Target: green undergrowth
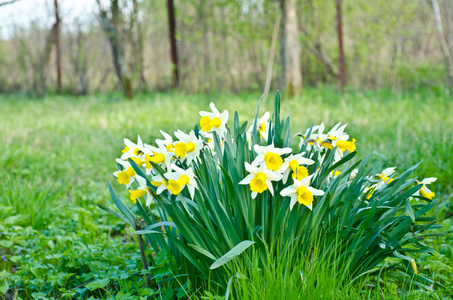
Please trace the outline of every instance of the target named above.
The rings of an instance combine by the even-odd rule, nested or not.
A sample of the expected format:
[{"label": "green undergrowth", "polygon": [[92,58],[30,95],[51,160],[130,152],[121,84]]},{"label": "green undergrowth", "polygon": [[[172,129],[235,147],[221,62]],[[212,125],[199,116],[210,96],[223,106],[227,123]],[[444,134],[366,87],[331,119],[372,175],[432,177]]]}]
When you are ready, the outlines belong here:
[{"label": "green undergrowth", "polygon": [[[27,99],[20,95],[0,96],[0,296],[10,300],[16,291],[21,299],[72,298],[100,298],[136,299],[140,297],[187,298],[184,287],[171,289],[155,284],[153,290],[144,290],[142,285],[141,265],[136,238],[130,235],[131,229],[97,208],[97,203],[112,207],[105,180],[115,169],[114,158],[120,156],[124,137],[133,138],[138,134],[145,140],[154,140],[159,134],[159,128],[169,133],[177,128],[192,129],[194,117],[212,101],[219,107],[238,112],[242,121],[253,120],[259,94],[186,95],[162,93],[139,95],[135,101],[126,101],[116,94],[103,94],[84,97],[60,96],[50,95],[41,99]],[[418,268],[445,286],[435,289],[435,293],[423,292],[423,297],[432,300],[451,296],[453,256],[451,246],[453,242],[453,187],[451,183],[453,178],[453,101],[440,90],[424,90],[394,93],[388,91],[352,92],[341,94],[330,88],[306,89],[303,97],[287,100],[283,98],[281,115],[291,115],[292,134],[323,121],[328,128],[339,121],[348,122],[348,132],[355,138],[359,155],[370,154],[370,164],[380,161],[384,166],[395,166],[402,171],[422,161],[417,170],[420,179],[437,176],[437,181],[429,187],[436,193],[438,201],[433,214],[444,227],[429,236],[424,236],[425,243],[436,251],[434,256],[421,255],[416,259]],[[306,290],[314,293],[301,295],[376,299],[406,296],[415,298],[422,292],[414,288],[409,289],[388,279],[375,276],[345,287],[335,276],[332,280],[331,268],[309,258],[301,258],[300,265],[314,264],[305,274]],[[237,270],[249,280],[236,278],[232,280],[233,298],[240,299],[243,292],[250,299],[277,297],[284,287],[291,287],[288,295],[296,295],[300,290],[301,277],[298,268],[283,272],[284,260],[271,262],[270,271],[264,274],[255,268]],[[157,266],[155,283],[171,274]],[[272,110],[273,100],[267,99],[260,110]],[[199,291],[192,291],[193,298],[210,296]],[[120,190],[115,181],[114,188]]]}]

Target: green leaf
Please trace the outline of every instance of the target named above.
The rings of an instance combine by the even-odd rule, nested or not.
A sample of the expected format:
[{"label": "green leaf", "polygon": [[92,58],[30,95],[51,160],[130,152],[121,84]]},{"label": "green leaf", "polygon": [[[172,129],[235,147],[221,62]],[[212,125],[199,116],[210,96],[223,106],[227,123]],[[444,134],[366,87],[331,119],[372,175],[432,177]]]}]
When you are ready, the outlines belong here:
[{"label": "green leaf", "polygon": [[407,211],[409,215],[413,222],[414,220],[415,222],[415,218],[413,210],[408,200],[406,198],[405,202],[405,206],[406,210]]},{"label": "green leaf", "polygon": [[86,289],[87,288],[91,290],[99,289],[100,288],[104,288],[110,282],[110,278],[103,278],[105,279],[100,279],[96,280],[93,282],[86,285]]},{"label": "green leaf", "polygon": [[132,226],[135,226],[131,224],[136,224],[138,221],[135,216],[132,212],[118,197],[112,187],[109,181],[108,182],[109,191],[111,196],[111,197],[115,204],[118,208],[123,214]]},{"label": "green leaf", "polygon": [[224,255],[214,262],[210,267],[211,270],[215,269],[225,264],[238,256],[243,252],[249,247],[255,243],[255,242],[247,240],[241,242],[234,247]]},{"label": "green leaf", "polygon": [[11,241],[4,240],[0,241],[0,246],[3,248],[10,248],[13,244],[13,242]]},{"label": "green leaf", "polygon": [[132,226],[134,226],[130,221],[123,216],[117,212],[116,212],[109,208],[101,204],[98,204],[97,206],[102,209],[115,216],[119,218],[125,222]]},{"label": "green leaf", "polygon": [[9,285],[7,281],[5,280],[2,284],[1,289],[0,287],[0,291],[2,294],[6,294],[6,293],[9,289]]},{"label": "green leaf", "polygon": [[217,260],[217,258],[212,254],[208,251],[207,250],[195,245],[191,244],[189,244],[190,247],[204,255],[214,260]]}]

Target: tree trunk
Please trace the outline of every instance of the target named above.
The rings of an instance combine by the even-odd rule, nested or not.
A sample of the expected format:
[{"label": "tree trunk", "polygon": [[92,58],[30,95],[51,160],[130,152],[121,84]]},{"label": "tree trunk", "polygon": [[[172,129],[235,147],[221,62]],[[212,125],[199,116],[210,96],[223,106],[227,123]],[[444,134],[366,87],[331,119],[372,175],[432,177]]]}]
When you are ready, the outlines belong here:
[{"label": "tree trunk", "polygon": [[337,32],[339,47],[340,72],[340,77],[341,89],[343,90],[346,84],[346,71],[344,54],[343,41],[342,21],[341,0],[336,0],[337,20]]},{"label": "tree trunk", "polygon": [[170,50],[172,66],[173,81],[172,86],[173,88],[177,88],[179,84],[179,80],[178,59],[177,55],[176,34],[176,22],[175,17],[174,0],[167,0],[168,15],[169,23],[169,30]]},{"label": "tree trunk", "polygon": [[61,33],[60,26],[60,18],[58,4],[58,0],[54,0],[55,16],[55,35],[56,57],[56,61],[57,83],[57,93],[61,95],[62,89],[62,81],[61,62],[61,48],[60,31]]},{"label": "tree trunk", "polygon": [[136,53],[135,64],[134,68],[138,71],[140,86],[141,90],[145,90],[147,87],[147,83],[144,74],[144,36],[142,27],[140,21],[138,17],[139,5],[137,0],[132,1],[133,6],[133,10],[131,24],[131,33],[135,31],[135,38],[133,44],[134,52]]},{"label": "tree trunk", "polygon": [[100,17],[102,26],[108,37],[112,51],[112,57],[120,88],[123,90],[126,98],[130,99],[134,99],[134,92],[130,73],[127,69],[124,56],[124,50],[120,35],[120,29],[121,29],[123,20],[121,11],[119,7],[119,0],[111,0],[111,18],[109,18],[107,12],[101,9],[101,5],[99,1],[97,1],[100,11]]},{"label": "tree trunk", "polygon": [[448,85],[450,88],[453,87],[453,64],[450,51],[449,50],[447,42],[445,38],[443,30],[442,19],[439,7],[437,0],[431,0],[431,2],[435,18],[436,27],[441,48],[444,58],[447,72],[448,80]]},{"label": "tree trunk", "polygon": [[296,0],[282,0],[283,18],[283,22],[284,26],[282,38],[282,48],[284,63],[284,78],[283,82],[289,97],[295,96],[301,92],[303,88],[300,54],[301,54],[301,48],[299,40],[299,32],[297,16]]}]

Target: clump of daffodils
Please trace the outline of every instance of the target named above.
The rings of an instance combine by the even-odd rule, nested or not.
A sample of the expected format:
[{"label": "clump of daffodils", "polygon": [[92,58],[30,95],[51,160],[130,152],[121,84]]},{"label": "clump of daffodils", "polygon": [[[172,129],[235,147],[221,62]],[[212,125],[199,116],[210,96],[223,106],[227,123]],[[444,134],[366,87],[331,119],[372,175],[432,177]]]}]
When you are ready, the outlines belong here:
[{"label": "clump of daffodils", "polygon": [[[172,253],[169,257],[172,274],[193,274],[192,281],[214,276],[216,282],[225,284],[231,271],[225,273],[219,270],[230,260],[238,256],[254,243],[263,251],[273,247],[266,247],[276,241],[283,252],[291,244],[306,256],[312,255],[312,242],[322,236],[326,245],[341,240],[338,252],[345,251],[340,257],[351,259],[347,264],[354,276],[370,270],[388,257],[401,258],[413,266],[413,259],[404,253],[405,245],[420,247],[421,243],[407,238],[429,228],[433,223],[411,227],[413,223],[433,206],[435,193],[428,188],[437,178],[427,178],[420,181],[409,178],[412,168],[397,175],[396,167],[369,170],[365,165],[366,160],[356,160],[356,140],[346,132],[347,124],[338,123],[328,130],[324,124],[314,125],[298,134],[290,134],[290,118],[280,120],[280,102],[278,93],[274,113],[257,114],[254,120],[240,124],[236,113],[234,121],[229,120],[230,112],[219,110],[214,103],[210,103],[210,111],[201,111],[197,125],[190,131],[176,130],[171,134],[161,131],[161,136],[148,144],[138,136],[136,142],[126,139],[120,157],[116,159],[118,170],[113,173],[118,183],[126,188],[130,201],[135,203],[140,214],[136,216],[112,194],[115,203],[129,224],[141,224],[143,219],[147,227],[136,234],[143,234],[157,255],[161,251]],[[409,201],[415,204],[413,209]]]},{"label": "clump of daffodils", "polygon": [[[113,173],[119,183],[126,186],[130,194],[130,198],[134,203],[140,198],[146,199],[146,205],[150,207],[154,195],[163,193],[167,195],[179,195],[182,191],[187,190],[192,201],[197,187],[193,165],[200,163],[200,154],[204,151],[214,152],[214,134],[218,137],[222,145],[226,142],[229,112],[225,110],[221,114],[212,101],[210,105],[211,111],[201,111],[198,131],[191,130],[187,133],[180,130],[174,132],[174,140],[169,134],[160,131],[164,139],[156,139],[152,145],[144,143],[138,135],[137,144],[125,138],[121,157],[115,160],[122,170]],[[243,163],[248,175],[239,182],[240,185],[247,185],[251,193],[251,198],[255,199],[257,195],[269,192],[273,197],[275,184],[280,181],[282,189],[277,191],[281,196],[289,198],[289,206],[291,211],[297,202],[312,210],[313,200],[317,197],[324,195],[324,191],[310,186],[311,179],[316,176],[322,165],[318,165],[316,170],[310,174],[307,168],[315,163],[313,156],[319,162],[323,162],[329,150],[334,152],[333,158],[335,163],[342,159],[346,153],[353,153],[356,149],[356,139],[350,137],[345,131],[347,124],[338,123],[325,133],[325,123],[313,126],[305,131],[300,140],[299,146],[296,150],[289,147],[280,148],[275,146],[273,141],[268,141],[269,131],[271,127],[270,112],[266,112],[247,129],[246,140],[249,148],[256,156],[251,162],[245,161]],[[395,167],[390,167],[375,175],[378,180],[375,184],[365,187],[363,191],[367,199],[371,198],[375,191],[392,182],[395,176]],[[431,184],[437,178],[428,178],[416,183],[423,185],[413,195],[416,200],[421,196],[431,200],[435,194],[428,189],[426,185]],[[144,170],[149,177],[152,186],[157,187],[154,193],[146,184],[146,180],[135,172],[129,159]],[[252,144],[252,136],[254,129],[265,144]],[[325,180],[329,181],[339,176],[342,172],[334,169]],[[152,165],[157,165],[167,172],[163,174],[155,170]],[[357,168],[351,173],[350,180],[356,176]],[[130,188],[135,181],[136,189]],[[307,152],[299,153],[304,147]]]}]

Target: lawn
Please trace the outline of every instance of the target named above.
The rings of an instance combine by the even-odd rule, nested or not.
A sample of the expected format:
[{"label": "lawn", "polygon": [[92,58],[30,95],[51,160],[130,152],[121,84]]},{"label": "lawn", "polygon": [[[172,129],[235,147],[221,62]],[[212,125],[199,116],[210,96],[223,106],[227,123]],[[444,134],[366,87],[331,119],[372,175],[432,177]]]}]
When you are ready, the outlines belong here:
[{"label": "lawn", "polygon": [[[199,120],[198,110],[208,110],[210,101],[214,101],[219,110],[228,109],[232,121],[234,110],[238,111],[242,122],[254,119],[260,94],[190,95],[162,93],[140,95],[133,101],[128,101],[115,94],[105,94],[83,97],[61,96],[53,95],[38,99],[29,99],[22,95],[0,96],[0,256],[0,296],[5,293],[7,300],[16,293],[24,299],[56,297],[135,299],[140,296],[151,295],[172,298],[173,291],[143,288],[143,278],[140,274],[141,264],[137,245],[122,221],[106,214],[95,205],[102,204],[114,208],[107,189],[107,180],[111,181],[116,191],[122,191],[112,174],[116,169],[115,158],[120,156],[124,137],[135,141],[138,133],[146,143],[160,136],[159,130],[171,133],[177,129],[190,130]],[[307,89],[302,97],[282,100],[282,114],[291,115],[291,133],[303,132],[313,123],[318,124],[323,121],[328,129],[339,121],[348,123],[348,133],[356,139],[358,156],[370,155],[371,164],[380,163],[383,168],[395,166],[402,171],[422,161],[416,172],[420,179],[431,177],[439,178],[431,187],[439,201],[433,213],[444,226],[440,231],[446,235],[429,238],[425,241],[439,253],[433,258],[420,258],[418,267],[427,274],[442,276],[443,282],[453,285],[451,245],[453,225],[453,101],[439,90],[425,90],[393,93],[389,91],[339,93],[329,88]],[[402,287],[393,283],[382,287],[372,295],[406,295]],[[453,296],[449,287],[435,289],[438,294],[428,293],[426,297]],[[263,112],[274,108],[271,97],[259,108]],[[364,296],[359,288],[353,294]],[[328,270],[325,266],[320,268],[328,275]],[[122,199],[128,200],[126,190]],[[103,288],[96,290],[96,283]]]}]

